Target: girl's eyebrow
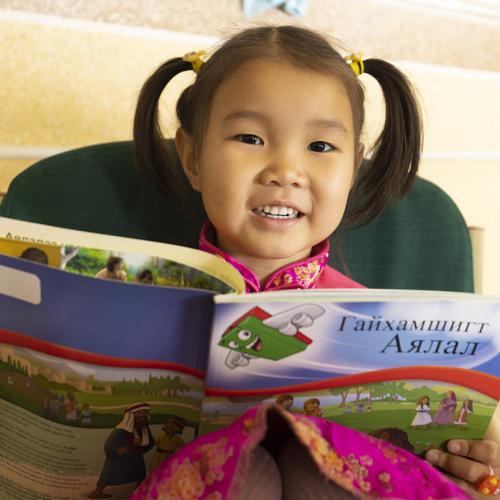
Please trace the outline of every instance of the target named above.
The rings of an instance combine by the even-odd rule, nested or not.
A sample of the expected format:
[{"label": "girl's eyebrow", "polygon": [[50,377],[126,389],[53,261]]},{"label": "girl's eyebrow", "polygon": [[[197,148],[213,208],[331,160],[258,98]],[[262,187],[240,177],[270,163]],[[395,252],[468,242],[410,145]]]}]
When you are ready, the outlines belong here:
[{"label": "girl's eyebrow", "polygon": [[[225,116],[223,120],[224,123],[229,123],[241,119],[248,119],[263,122],[269,121],[269,117],[264,113],[248,110],[241,110],[232,112]],[[309,121],[308,126],[312,127],[332,129],[336,130],[346,135],[348,134],[347,128],[340,120],[334,119],[328,119],[318,118]]]},{"label": "girl's eyebrow", "polygon": [[263,113],[255,111],[247,110],[241,110],[239,111],[232,112],[225,116],[223,120],[225,123],[238,120],[239,119],[252,119],[258,121],[266,121],[268,120],[267,116]]},{"label": "girl's eyebrow", "polygon": [[347,128],[345,126],[340,120],[322,119],[321,118],[312,120],[308,124],[312,126],[323,128],[334,129],[346,135],[348,134]]}]

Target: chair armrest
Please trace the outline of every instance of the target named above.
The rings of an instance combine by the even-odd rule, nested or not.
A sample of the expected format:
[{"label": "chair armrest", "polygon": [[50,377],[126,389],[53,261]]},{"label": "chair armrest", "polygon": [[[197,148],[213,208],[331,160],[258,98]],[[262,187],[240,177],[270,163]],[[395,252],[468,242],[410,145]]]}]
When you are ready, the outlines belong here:
[{"label": "chair armrest", "polygon": [[472,249],[473,265],[474,289],[474,293],[482,293],[483,289],[484,242],[485,233],[484,228],[475,226],[469,226],[468,228],[470,236]]}]

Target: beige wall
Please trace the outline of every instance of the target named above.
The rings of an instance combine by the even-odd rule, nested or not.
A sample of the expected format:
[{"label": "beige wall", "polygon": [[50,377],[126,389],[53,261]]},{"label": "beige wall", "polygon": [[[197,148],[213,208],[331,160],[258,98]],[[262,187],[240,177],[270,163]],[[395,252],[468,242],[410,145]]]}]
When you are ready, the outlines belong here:
[{"label": "beige wall", "polygon": [[[160,61],[195,49],[211,46],[215,41],[212,21],[208,22],[206,33],[197,27],[198,33],[177,33],[128,25],[121,18],[120,23],[94,22],[81,14],[71,17],[66,11],[63,17],[34,14],[11,10],[0,10],[0,47],[9,49],[0,52],[0,191],[5,190],[13,176],[36,158],[61,150],[89,144],[130,138],[133,109],[138,89],[147,75]],[[425,113],[426,135],[422,175],[443,187],[459,205],[469,225],[484,226],[486,231],[484,292],[500,294],[500,267],[496,262],[500,252],[500,234],[496,220],[500,212],[500,196],[495,192],[500,183],[500,144],[497,120],[500,115],[500,73],[430,64],[435,54],[426,61],[420,50],[412,54],[408,49],[389,51],[387,40],[385,50],[412,77],[420,92]],[[368,77],[363,77],[369,89],[369,124],[367,134],[368,139],[374,137],[381,113],[379,90]],[[169,117],[176,94],[190,77],[177,78],[164,103],[165,116]],[[175,125],[170,118],[165,118],[167,128],[173,129]],[[51,6],[51,2],[34,2],[39,6]],[[93,2],[73,2],[73,5],[88,5]],[[194,19],[199,19],[200,12],[194,8]],[[489,65],[479,59],[477,66]],[[285,14],[272,15],[281,19]],[[319,2],[312,2],[315,9]],[[309,25],[319,21],[312,19]],[[472,42],[480,45],[480,39]]]},{"label": "beige wall", "polygon": [[[245,26],[264,23],[287,24],[299,23],[331,34],[356,52],[363,51],[380,57],[495,71],[500,71],[500,7],[483,0],[438,1],[420,0],[310,0],[308,10],[304,18],[291,17],[278,7],[250,19],[245,18],[242,8],[243,0],[191,0],[187,1],[171,0],[0,0],[0,8],[59,16],[68,19],[94,20],[126,26],[136,26],[213,36],[226,36]],[[454,4],[459,9],[451,9],[449,4]]]}]

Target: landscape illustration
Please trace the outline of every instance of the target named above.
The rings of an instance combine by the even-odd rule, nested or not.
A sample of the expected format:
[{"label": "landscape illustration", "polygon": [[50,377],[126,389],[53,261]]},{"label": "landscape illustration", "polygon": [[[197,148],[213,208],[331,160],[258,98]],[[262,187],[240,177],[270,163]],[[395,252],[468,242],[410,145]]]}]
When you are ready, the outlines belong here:
[{"label": "landscape illustration", "polygon": [[184,420],[187,427],[191,427],[193,436],[197,435],[203,386],[201,380],[193,376],[173,371],[140,368],[117,368],[100,366],[77,362],[56,357],[18,346],[0,343],[0,398],[23,408],[39,416],[61,424],[79,427],[94,428],[113,428],[122,420],[124,409],[137,402],[147,402],[151,407],[150,424],[163,425],[166,419],[176,416]]},{"label": "landscape illustration", "polygon": [[77,274],[138,284],[203,289],[211,290],[220,293],[227,293],[232,291],[231,287],[214,277],[195,268],[167,259],[135,253],[111,251],[82,247],[53,245],[22,241],[6,238],[0,238],[0,250],[2,254],[29,260],[44,264]]},{"label": "landscape illustration", "polygon": [[230,423],[245,410],[261,402],[278,404],[288,411],[326,418],[339,423],[385,439],[384,432],[394,432],[408,440],[408,449],[419,454],[432,447],[438,447],[445,441],[452,438],[482,439],[488,427],[497,406],[496,400],[478,392],[462,386],[427,380],[397,380],[384,382],[333,388],[300,393],[278,394],[272,397],[256,396],[210,397],[204,400],[201,427],[202,433],[217,429]]}]

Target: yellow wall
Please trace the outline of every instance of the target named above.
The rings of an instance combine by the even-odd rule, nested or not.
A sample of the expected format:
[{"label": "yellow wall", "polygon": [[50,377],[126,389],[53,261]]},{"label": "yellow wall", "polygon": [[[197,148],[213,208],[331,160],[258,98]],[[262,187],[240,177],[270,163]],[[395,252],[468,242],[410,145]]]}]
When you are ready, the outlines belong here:
[{"label": "yellow wall", "polygon": [[500,129],[497,121],[500,116],[500,73],[461,70],[449,68],[429,67],[406,64],[408,69],[421,93],[425,112],[425,137],[424,158],[421,166],[420,175],[436,183],[448,193],[459,207],[468,225],[483,227],[485,231],[483,293],[500,293],[500,230],[498,224],[500,213],[500,197],[497,192],[500,187]]},{"label": "yellow wall", "polygon": [[[216,39],[200,35],[176,34],[154,30],[83,21],[66,20],[24,15],[12,15],[0,10],[0,46],[4,49],[0,53],[0,190],[4,192],[13,176],[36,158],[57,151],[88,144],[127,139],[131,138],[131,125],[136,96],[142,82],[161,61],[195,49],[211,46]],[[441,186],[457,202],[469,225],[484,226],[486,231],[484,292],[500,294],[500,266],[496,263],[500,252],[500,232],[495,221],[500,213],[500,199],[495,190],[500,184],[500,145],[497,119],[500,114],[500,74],[405,62],[399,65],[409,73],[419,89],[424,107],[426,130],[425,150],[421,174]],[[369,117],[368,138],[373,138],[381,113],[379,90],[366,78],[369,89]],[[176,79],[164,102],[165,127],[171,131],[176,126],[170,117],[176,95],[191,77],[183,76]]]}]

